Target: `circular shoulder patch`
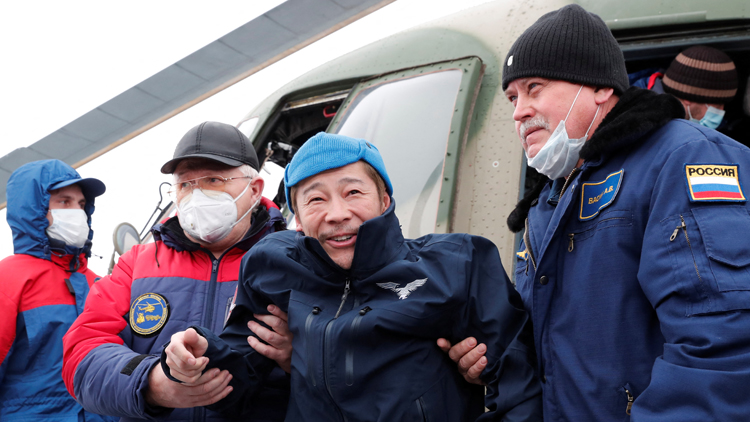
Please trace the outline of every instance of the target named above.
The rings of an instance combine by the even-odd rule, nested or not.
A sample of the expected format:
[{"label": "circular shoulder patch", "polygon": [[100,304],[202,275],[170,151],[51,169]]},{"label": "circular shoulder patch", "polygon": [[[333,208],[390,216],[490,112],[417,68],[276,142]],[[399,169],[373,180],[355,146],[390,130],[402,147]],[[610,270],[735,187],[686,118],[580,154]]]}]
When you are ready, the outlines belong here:
[{"label": "circular shoulder patch", "polygon": [[150,336],[160,331],[167,321],[169,316],[169,305],[166,299],[162,295],[155,293],[147,293],[140,296],[133,301],[130,308],[130,312],[129,321],[131,329],[137,334],[143,336]]}]

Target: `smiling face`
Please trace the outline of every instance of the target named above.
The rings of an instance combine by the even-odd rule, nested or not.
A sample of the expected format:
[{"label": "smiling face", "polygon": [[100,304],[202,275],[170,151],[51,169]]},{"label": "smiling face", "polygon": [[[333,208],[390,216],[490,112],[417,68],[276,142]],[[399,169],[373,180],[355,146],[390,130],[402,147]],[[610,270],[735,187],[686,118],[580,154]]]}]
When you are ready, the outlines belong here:
[{"label": "smiling face", "polygon": [[[598,105],[604,103],[612,96],[613,90],[609,88],[596,89],[587,85],[581,89],[581,85],[558,80],[553,80],[536,77],[518,79],[511,82],[505,92],[506,96],[515,108],[513,116],[517,132],[524,148],[529,158],[533,158],[545,144],[558,125],[570,113],[565,125],[569,138],[576,139],[584,136],[595,117]],[[591,135],[605,113],[600,112],[589,133]],[[579,89],[581,90],[576,100]]]},{"label": "smiling face", "polygon": [[326,171],[310,177],[297,184],[293,195],[295,203],[297,230],[317,239],[331,259],[344,270],[351,268],[359,227],[366,221],[381,215],[390,205],[390,195],[380,188],[368,171],[365,162],[359,161],[342,167]]}]

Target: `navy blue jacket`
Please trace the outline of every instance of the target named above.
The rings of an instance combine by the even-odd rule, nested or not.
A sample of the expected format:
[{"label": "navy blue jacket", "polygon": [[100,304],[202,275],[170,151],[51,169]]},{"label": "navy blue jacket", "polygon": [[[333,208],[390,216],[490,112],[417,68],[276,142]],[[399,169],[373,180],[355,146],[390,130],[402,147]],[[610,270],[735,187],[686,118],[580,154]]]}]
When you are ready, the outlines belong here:
[{"label": "navy blue jacket", "polygon": [[733,421],[750,420],[750,216],[746,199],[750,185],[750,150],[719,133],[679,118],[684,112],[681,105],[671,97],[631,87],[622,97],[581,151],[584,164],[574,176],[547,184],[528,213],[527,225],[515,272],[517,287],[532,318],[540,372],[543,376],[545,421]]},{"label": "navy blue jacket", "polygon": [[[174,333],[187,329],[190,325],[201,324],[217,332],[221,331],[228,315],[236,288],[241,258],[247,250],[267,234],[284,228],[284,221],[278,209],[269,201],[264,199],[245,238],[223,253],[218,259],[185,236],[176,217],[153,229],[155,242],[136,246],[120,258],[111,275],[101,279],[92,289],[83,312],[64,337],[64,356],[63,377],[69,390],[86,409],[105,414],[120,416],[122,421],[149,420],[186,421],[225,421],[229,419],[203,408],[177,409],[153,408],[147,405],[144,397],[150,371],[159,361],[159,351]],[[278,367],[259,396],[263,398],[263,404],[253,409],[245,420],[253,422],[274,422],[283,420],[289,392],[288,376]]]},{"label": "navy blue jacket", "polygon": [[[345,271],[332,262],[317,240],[292,231],[272,234],[250,250],[243,260],[236,304],[220,340],[208,332],[210,365],[231,370],[235,391],[212,407],[225,411],[240,412],[246,399],[261,385],[272,363],[247,346],[247,322],[254,313],[263,313],[270,302],[289,312],[289,325],[293,333],[292,388],[287,421],[461,421],[484,420],[524,421],[541,420],[540,389],[534,370],[529,319],[503,268],[496,247],[485,238],[461,234],[430,235],[414,240],[404,240],[392,204],[385,214],[367,221],[360,227],[351,270]],[[442,336],[456,342],[472,335],[488,346],[489,364],[481,376],[488,385],[486,398],[483,388],[466,383],[451,360],[435,343]]]}]

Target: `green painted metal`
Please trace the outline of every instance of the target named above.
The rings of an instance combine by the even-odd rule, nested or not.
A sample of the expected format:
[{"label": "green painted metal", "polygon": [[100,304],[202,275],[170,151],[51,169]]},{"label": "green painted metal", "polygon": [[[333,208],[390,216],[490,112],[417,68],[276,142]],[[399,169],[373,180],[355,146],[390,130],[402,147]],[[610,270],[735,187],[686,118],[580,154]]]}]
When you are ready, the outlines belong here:
[{"label": "green painted metal", "polygon": [[497,73],[499,69],[498,62],[493,53],[480,39],[451,29],[431,27],[406,31],[361,48],[314,69],[284,86],[263,101],[248,114],[245,119],[258,116],[262,122],[250,137],[254,139],[262,131],[270,116],[288,101],[309,97],[340,89],[349,89],[361,80],[402,69],[408,69],[429,63],[433,63],[471,56],[482,57],[486,65]]},{"label": "green painted metal", "polygon": [[610,0],[579,0],[576,2],[587,10],[600,15],[612,30],[652,27],[738,19],[750,19],[750,2],[743,0],[721,0],[717,1],[695,0],[632,0],[628,1]]}]

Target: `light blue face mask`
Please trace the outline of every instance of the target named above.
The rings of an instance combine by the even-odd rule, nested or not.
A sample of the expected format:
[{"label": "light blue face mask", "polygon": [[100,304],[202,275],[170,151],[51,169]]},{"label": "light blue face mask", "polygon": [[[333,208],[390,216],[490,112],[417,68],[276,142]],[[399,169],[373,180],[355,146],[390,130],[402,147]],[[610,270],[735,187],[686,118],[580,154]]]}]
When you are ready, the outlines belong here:
[{"label": "light blue face mask", "polygon": [[574,169],[579,159],[579,153],[588,137],[588,134],[598,114],[600,105],[597,108],[596,113],[589,127],[583,137],[579,138],[569,138],[565,124],[570,114],[583,87],[583,84],[577,94],[564,120],[560,121],[557,127],[546,142],[534,157],[529,158],[527,150],[526,154],[528,165],[553,180],[566,176]]},{"label": "light blue face mask", "polygon": [[689,107],[686,107],[689,115],[689,120],[704,126],[715,130],[719,126],[722,121],[725,114],[725,110],[720,110],[714,107],[707,105],[707,110],[702,119],[699,120],[692,117]]}]

